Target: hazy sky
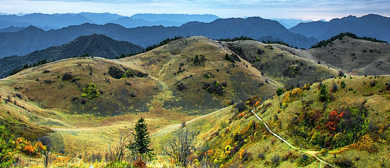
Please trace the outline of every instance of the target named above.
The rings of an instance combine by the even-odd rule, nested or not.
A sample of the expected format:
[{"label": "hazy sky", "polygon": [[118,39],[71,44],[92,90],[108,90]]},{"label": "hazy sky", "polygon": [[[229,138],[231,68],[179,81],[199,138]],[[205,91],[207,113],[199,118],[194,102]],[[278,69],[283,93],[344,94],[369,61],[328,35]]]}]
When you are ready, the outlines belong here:
[{"label": "hazy sky", "polygon": [[338,18],[350,15],[360,16],[372,13],[386,16],[390,16],[390,0],[242,0],[175,0],[171,1],[167,0],[153,0],[149,1],[139,0],[0,0],[0,12],[12,14],[23,13],[33,13],[37,12],[50,14],[55,13],[67,13],[90,12],[104,13],[102,12],[116,13],[121,15],[130,16],[137,13],[169,13],[202,14],[214,14],[222,18],[235,17],[258,16],[265,18],[292,18],[308,20],[313,20]]}]

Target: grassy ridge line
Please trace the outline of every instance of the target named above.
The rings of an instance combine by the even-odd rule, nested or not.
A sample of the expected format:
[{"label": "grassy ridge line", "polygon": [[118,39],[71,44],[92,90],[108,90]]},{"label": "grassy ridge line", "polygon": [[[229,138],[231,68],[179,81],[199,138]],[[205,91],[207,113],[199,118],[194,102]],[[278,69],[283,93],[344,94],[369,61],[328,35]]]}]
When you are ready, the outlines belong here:
[{"label": "grassy ridge line", "polygon": [[[293,146],[285,140],[275,133],[271,131],[264,121],[253,111],[255,110],[251,110],[251,111],[256,117],[258,119],[265,125],[268,131],[272,134],[277,137],[288,145],[296,150],[297,150],[297,148]],[[337,168],[337,167],[323,160],[316,156],[316,153],[318,152],[312,151],[306,151],[304,152],[314,157],[321,162],[329,165],[333,167]]]}]

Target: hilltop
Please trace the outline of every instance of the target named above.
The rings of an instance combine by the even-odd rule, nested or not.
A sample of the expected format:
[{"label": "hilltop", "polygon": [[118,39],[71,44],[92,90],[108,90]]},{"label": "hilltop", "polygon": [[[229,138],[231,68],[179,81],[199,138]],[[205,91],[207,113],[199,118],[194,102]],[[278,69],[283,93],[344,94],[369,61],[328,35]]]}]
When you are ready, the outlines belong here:
[{"label": "hilltop", "polygon": [[58,46],[54,46],[41,50],[35,51],[26,55],[22,56],[15,56],[0,58],[0,78],[3,78],[8,75],[12,70],[17,69],[21,69],[25,64],[31,66],[39,61],[45,60],[48,61],[65,59],[88,54],[98,57],[102,57],[112,59],[122,54],[126,54],[142,52],[144,48],[140,47],[142,46],[135,45],[129,42],[115,40],[104,35],[93,34],[88,36],[81,36],[73,40],[69,43]]},{"label": "hilltop", "polygon": [[346,36],[341,36],[325,46],[317,48],[312,48],[308,50],[308,52],[323,63],[333,67],[336,67],[350,74],[357,75],[383,75],[388,74],[389,70],[390,61],[389,57],[390,53],[390,45],[387,43],[379,42],[375,42],[362,39],[358,39]]},{"label": "hilltop", "polygon": [[240,55],[244,59],[248,61],[252,66],[262,72],[262,73],[283,84],[284,87],[297,87],[302,86],[308,83],[312,83],[323,79],[332,78],[339,75],[337,70],[321,64],[319,64],[313,60],[298,56],[294,52],[290,51],[296,49],[276,44],[265,44],[261,42],[250,40],[243,40],[245,41],[224,42],[230,49]]}]

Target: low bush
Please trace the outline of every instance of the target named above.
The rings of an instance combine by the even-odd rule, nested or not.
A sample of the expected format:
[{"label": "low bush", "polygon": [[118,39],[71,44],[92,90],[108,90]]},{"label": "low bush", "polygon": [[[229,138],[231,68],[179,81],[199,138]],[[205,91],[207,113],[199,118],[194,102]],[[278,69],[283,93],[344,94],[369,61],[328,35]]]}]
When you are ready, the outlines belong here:
[{"label": "low bush", "polygon": [[279,87],[276,91],[276,92],[278,96],[282,95],[284,91],[283,90],[283,89]]},{"label": "low bush", "polygon": [[185,89],[187,89],[187,88],[183,83],[179,83],[181,84],[177,85],[177,90],[181,91]]},{"label": "low bush", "polygon": [[88,97],[90,99],[97,97],[99,97],[100,92],[97,90],[97,86],[93,83],[91,83],[87,84],[86,86],[84,86],[82,95],[80,96],[84,97]]},{"label": "low bush", "polygon": [[13,142],[12,144],[11,142],[13,141],[13,137],[10,133],[6,128],[5,126],[1,125],[0,126],[0,167],[8,167],[12,164],[14,159],[13,156],[14,155],[16,151],[16,147]]},{"label": "low bush", "polygon": [[108,74],[112,77],[116,79],[118,79],[122,78],[122,77],[125,72],[118,68],[114,66],[111,66],[108,71]]},{"label": "low bush", "polygon": [[280,160],[280,156],[276,155],[272,157],[271,160],[272,164],[275,166],[279,165]]},{"label": "low bush", "polygon": [[263,153],[259,153],[258,156],[258,158],[263,160],[265,158],[265,154]]},{"label": "low bush", "polygon": [[377,82],[376,80],[374,80],[370,81],[370,83],[371,87],[375,87]]},{"label": "low bush", "polygon": [[309,156],[305,154],[301,154],[298,159],[297,165],[298,164],[300,166],[306,166],[307,165],[312,161]]},{"label": "low bush", "polygon": [[334,164],[342,168],[349,168],[354,166],[354,164],[352,160],[344,157],[341,157],[337,158],[334,162]]},{"label": "low bush", "polygon": [[70,73],[65,73],[62,78],[62,81],[69,80],[71,80],[73,77],[74,76]]},{"label": "low bush", "polygon": [[239,102],[241,103],[237,103],[235,108],[238,109],[239,112],[241,112],[245,110],[246,110],[247,107],[246,107],[244,102]]},{"label": "low bush", "polygon": [[333,93],[338,91],[338,87],[336,83],[333,83],[332,90]]}]

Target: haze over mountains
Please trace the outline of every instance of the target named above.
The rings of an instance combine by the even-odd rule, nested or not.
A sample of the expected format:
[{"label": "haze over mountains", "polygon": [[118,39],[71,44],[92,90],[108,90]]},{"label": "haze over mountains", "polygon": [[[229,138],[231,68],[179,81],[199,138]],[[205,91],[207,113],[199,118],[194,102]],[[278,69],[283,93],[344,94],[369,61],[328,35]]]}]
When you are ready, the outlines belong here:
[{"label": "haze over mountains", "polygon": [[0,33],[0,47],[2,50],[0,57],[15,55],[23,55],[33,51],[46,48],[55,45],[61,45],[69,42],[79,36],[88,35],[95,33],[99,34],[103,34],[116,40],[120,40],[127,41],[145,47],[155,44],[167,38],[171,38],[175,36],[205,36],[214,39],[239,37],[244,36],[250,37],[254,39],[258,39],[265,36],[269,37],[280,38],[285,42],[300,47],[309,47],[318,41],[314,38],[306,38],[305,36],[292,33],[277,22],[257,17],[252,17],[244,19],[240,18],[220,19],[214,21],[210,23],[192,22],[183,25],[179,27],[166,27],[160,26],[146,27],[128,28],[115,24],[97,25],[88,23],[76,26],[70,26],[62,29],[45,31],[41,29],[31,26],[23,30],[16,32]]},{"label": "haze over mountains", "polygon": [[[390,41],[390,18],[372,14],[358,18],[353,16],[338,19],[334,19],[329,22],[320,21],[304,23],[301,23],[289,29],[284,28],[296,24],[302,20],[292,19],[280,19],[279,23],[275,21],[255,17],[251,17],[243,19],[239,18],[219,19],[214,15],[159,14],[137,14],[130,17],[126,17],[115,14],[105,13],[49,14],[34,13],[20,16],[14,15],[0,15],[0,36],[0,47],[3,51],[0,55],[0,57],[15,55],[24,55],[34,51],[67,43],[82,35],[90,35],[94,33],[103,34],[117,40],[122,40],[146,47],[154,44],[164,39],[176,36],[190,36],[199,35],[208,37],[214,39],[247,36],[260,41],[281,41],[300,48],[309,48],[320,40],[324,40],[343,32],[349,32],[357,34],[359,36],[366,36],[376,38],[381,40]],[[62,28],[55,30],[47,30],[53,28]],[[25,29],[21,28],[33,25]]]},{"label": "haze over mountains", "polygon": [[27,27],[31,25],[40,28],[44,30],[57,29],[74,25],[78,25],[86,23],[97,24],[101,24],[114,23],[119,24],[127,28],[130,28],[144,26],[156,26],[161,25],[166,27],[173,26],[180,26],[185,23],[193,21],[206,22],[211,22],[219,18],[218,16],[209,14],[205,15],[200,15],[192,14],[194,15],[182,14],[136,14],[130,17],[118,15],[119,14],[103,13],[94,13],[83,12],[75,14],[73,13],[61,14],[49,14],[35,13],[18,16],[19,15],[0,15],[0,28],[6,28],[11,26],[18,27]]},{"label": "haze over mountains", "polygon": [[298,33],[306,36],[307,37],[314,37],[318,40],[325,40],[340,33],[345,32],[350,32],[355,34],[359,36],[363,36],[375,38],[386,41],[390,42],[390,18],[378,15],[373,14],[369,14],[361,17],[351,16],[346,17],[339,19],[333,19],[328,22],[319,21],[306,23],[301,23],[293,27],[289,30],[294,33]]}]

